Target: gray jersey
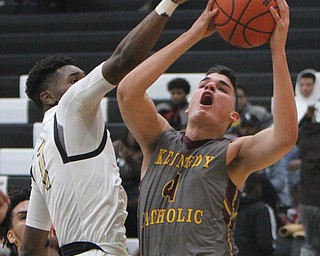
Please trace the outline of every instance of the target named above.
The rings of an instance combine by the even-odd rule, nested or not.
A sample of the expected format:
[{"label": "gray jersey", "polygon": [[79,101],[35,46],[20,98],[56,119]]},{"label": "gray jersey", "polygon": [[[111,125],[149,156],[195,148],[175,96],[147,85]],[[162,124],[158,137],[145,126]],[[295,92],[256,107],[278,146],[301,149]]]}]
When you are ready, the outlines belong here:
[{"label": "gray jersey", "polygon": [[170,130],[163,133],[160,138],[150,165],[141,183],[139,210],[140,232],[140,247],[143,256],[168,255],[215,255],[220,256],[237,254],[238,250],[234,245],[233,234],[239,199],[239,191],[229,178],[226,169],[226,153],[230,140],[224,139],[217,140],[191,141],[181,132]]}]

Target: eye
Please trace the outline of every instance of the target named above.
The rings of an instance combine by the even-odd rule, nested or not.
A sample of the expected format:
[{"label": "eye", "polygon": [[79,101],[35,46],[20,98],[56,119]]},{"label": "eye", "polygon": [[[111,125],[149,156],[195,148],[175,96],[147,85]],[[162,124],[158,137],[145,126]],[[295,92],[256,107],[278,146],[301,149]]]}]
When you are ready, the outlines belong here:
[{"label": "eye", "polygon": [[75,84],[78,80],[79,79],[72,79],[71,82],[71,84]]},{"label": "eye", "polygon": [[27,216],[28,215],[24,214],[19,216],[19,220],[25,220]]},{"label": "eye", "polygon": [[206,83],[205,82],[201,82],[198,87],[199,88],[204,88]]},{"label": "eye", "polygon": [[227,93],[227,90],[223,87],[219,87],[218,90],[224,93]]}]

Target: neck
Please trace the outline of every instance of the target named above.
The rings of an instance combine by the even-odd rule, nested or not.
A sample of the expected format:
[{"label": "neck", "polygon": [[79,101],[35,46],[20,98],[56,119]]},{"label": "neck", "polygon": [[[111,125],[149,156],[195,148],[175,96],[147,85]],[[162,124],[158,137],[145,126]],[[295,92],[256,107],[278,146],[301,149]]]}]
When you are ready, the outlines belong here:
[{"label": "neck", "polygon": [[194,141],[200,140],[211,139],[219,139],[223,137],[225,133],[225,131],[218,131],[213,129],[201,126],[202,125],[193,126],[190,124],[189,123],[187,127],[185,133],[187,137]]}]

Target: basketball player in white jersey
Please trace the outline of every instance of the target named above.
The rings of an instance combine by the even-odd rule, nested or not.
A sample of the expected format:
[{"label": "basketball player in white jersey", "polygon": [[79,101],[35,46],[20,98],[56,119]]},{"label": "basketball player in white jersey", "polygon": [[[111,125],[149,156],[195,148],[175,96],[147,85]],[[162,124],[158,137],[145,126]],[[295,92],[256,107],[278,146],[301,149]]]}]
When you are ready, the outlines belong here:
[{"label": "basketball player in white jersey", "polygon": [[164,0],[146,18],[123,39],[111,57],[99,65],[86,76],[83,70],[76,66],[71,58],[64,56],[53,56],[40,61],[30,71],[26,85],[26,93],[44,113],[43,128],[36,144],[31,168],[32,188],[22,251],[23,256],[36,256],[41,255],[51,226],[55,227],[60,249],[60,255],[68,256],[73,255],[127,255],[124,223],[127,215],[126,209],[127,199],[125,191],[121,185],[121,181],[109,132],[106,128],[100,104],[103,97],[118,84],[125,75],[145,58],[158,39],[169,17],[178,5],[186,0]]}]

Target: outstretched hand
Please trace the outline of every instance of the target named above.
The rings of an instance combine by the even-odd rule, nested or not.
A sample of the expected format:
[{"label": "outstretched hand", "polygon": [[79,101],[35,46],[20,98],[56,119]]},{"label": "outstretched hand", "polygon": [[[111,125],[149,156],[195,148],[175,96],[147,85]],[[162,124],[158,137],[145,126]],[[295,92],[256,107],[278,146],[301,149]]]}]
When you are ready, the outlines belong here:
[{"label": "outstretched hand", "polygon": [[273,50],[277,49],[281,50],[285,48],[287,36],[289,28],[290,23],[289,8],[288,3],[284,0],[277,0],[277,6],[278,4],[280,14],[272,7],[270,7],[270,11],[276,23],[275,28],[270,40],[270,46]]},{"label": "outstretched hand", "polygon": [[201,39],[209,36],[215,32],[215,26],[213,20],[215,15],[217,14],[218,10],[213,8],[213,4],[215,3],[215,0],[209,0],[205,9],[201,15],[195,22],[192,26],[189,31],[194,31]]},{"label": "outstretched hand", "polygon": [[0,190],[0,223],[2,223],[6,215],[8,208],[9,203],[9,199],[7,195]]}]

